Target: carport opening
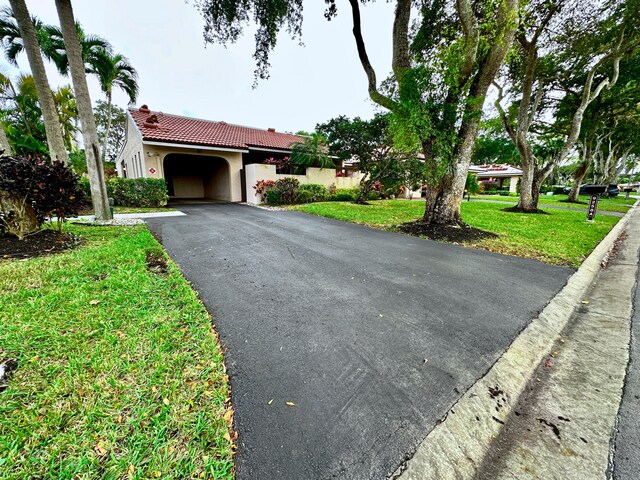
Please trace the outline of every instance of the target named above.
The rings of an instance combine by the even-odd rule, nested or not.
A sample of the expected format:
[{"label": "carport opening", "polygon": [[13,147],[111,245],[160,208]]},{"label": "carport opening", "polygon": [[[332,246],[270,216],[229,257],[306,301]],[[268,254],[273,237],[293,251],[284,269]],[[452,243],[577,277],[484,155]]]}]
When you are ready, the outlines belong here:
[{"label": "carport opening", "polygon": [[224,158],[212,156],[180,154],[168,154],[164,160],[164,174],[167,185],[169,196],[175,199],[203,199],[225,201],[231,201],[231,184],[229,164]]}]

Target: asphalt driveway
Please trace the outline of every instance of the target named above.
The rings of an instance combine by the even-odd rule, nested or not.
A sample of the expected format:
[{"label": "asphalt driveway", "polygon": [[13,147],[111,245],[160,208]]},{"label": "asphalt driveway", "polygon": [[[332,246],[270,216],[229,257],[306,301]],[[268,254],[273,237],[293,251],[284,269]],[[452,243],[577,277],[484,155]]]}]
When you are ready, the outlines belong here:
[{"label": "asphalt driveway", "polygon": [[291,211],[279,212],[232,204],[180,206],[188,216],[150,219],[148,225],[193,284],[212,314],[226,354],[238,431],[237,478],[241,479],[383,479],[395,470],[473,382],[482,376],[525,325],[565,283],[572,270],[528,260],[434,242]]}]

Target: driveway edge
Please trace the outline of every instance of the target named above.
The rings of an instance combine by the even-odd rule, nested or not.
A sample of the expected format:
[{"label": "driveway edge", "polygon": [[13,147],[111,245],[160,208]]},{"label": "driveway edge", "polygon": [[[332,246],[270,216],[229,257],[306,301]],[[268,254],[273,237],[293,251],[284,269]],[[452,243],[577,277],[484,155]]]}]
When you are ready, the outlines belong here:
[{"label": "driveway edge", "polygon": [[625,230],[630,218],[638,209],[638,200],[597,246],[567,282],[564,288],[550,301],[537,318],[533,319],[483,377],[467,390],[417,448],[413,456],[396,470],[390,478],[405,480],[454,478],[469,479],[474,477],[491,447],[494,439],[498,436],[537,367],[552,347],[578,307],[602,266],[607,262],[609,254],[616,241]]}]

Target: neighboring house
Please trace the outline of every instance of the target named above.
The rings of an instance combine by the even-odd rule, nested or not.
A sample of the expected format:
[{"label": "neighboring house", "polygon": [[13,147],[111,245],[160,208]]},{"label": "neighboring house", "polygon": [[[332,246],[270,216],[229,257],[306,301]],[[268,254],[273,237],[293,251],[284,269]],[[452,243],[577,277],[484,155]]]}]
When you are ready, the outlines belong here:
[{"label": "neighboring house", "polygon": [[523,173],[521,169],[507,164],[493,164],[489,165],[470,165],[469,172],[476,174],[479,181],[494,181],[499,183],[499,190],[503,188],[506,181],[509,180],[509,192],[514,193],[516,192],[517,183]]}]

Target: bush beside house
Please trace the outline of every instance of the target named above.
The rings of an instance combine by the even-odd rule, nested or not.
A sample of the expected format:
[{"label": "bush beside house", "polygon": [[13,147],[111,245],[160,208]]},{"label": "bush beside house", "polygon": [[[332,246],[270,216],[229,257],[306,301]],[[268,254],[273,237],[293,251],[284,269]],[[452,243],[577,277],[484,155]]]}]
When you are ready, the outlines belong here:
[{"label": "bush beside house", "polygon": [[[271,205],[279,205],[298,204],[329,201],[347,201],[354,202],[358,199],[360,192],[360,188],[356,186],[349,188],[336,188],[334,184],[328,188],[320,184],[300,184],[297,179],[287,177],[277,181],[265,180],[259,180],[254,187],[253,187],[260,196],[262,202]],[[378,200],[383,198],[382,191],[382,184],[377,182],[368,194],[367,200]]]},{"label": "bush beside house", "polygon": [[[149,208],[166,206],[168,200],[168,196],[166,183],[165,179],[146,178],[137,178],[133,179],[123,178],[111,178],[106,181],[108,197],[113,198],[115,206]],[[88,198],[90,198],[90,189],[88,179],[82,179],[81,184]]]},{"label": "bush beside house", "polygon": [[8,233],[22,240],[26,236],[39,230],[46,219],[56,217],[60,231],[63,222],[67,217],[76,216],[83,201],[83,192],[79,185],[79,180],[73,171],[61,162],[15,156],[1,156],[0,161],[0,233]]}]

